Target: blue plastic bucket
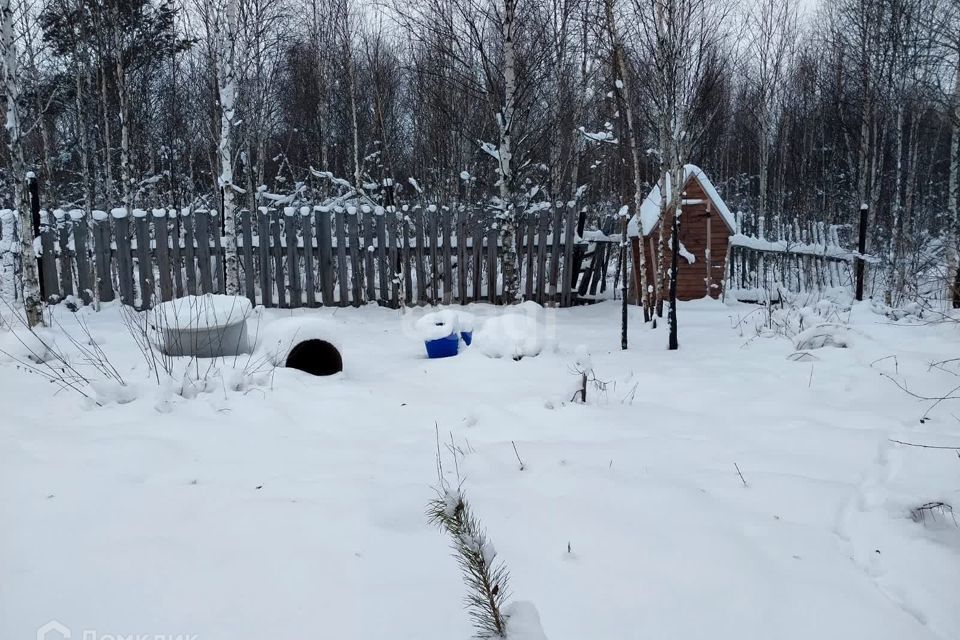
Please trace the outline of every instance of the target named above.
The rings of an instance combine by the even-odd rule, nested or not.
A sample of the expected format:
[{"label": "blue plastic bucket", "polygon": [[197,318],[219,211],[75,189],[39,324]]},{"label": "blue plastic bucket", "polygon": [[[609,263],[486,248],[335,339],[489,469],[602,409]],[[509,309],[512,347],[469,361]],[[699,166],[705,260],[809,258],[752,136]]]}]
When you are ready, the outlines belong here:
[{"label": "blue plastic bucket", "polygon": [[425,345],[428,357],[432,359],[449,357],[458,355],[459,336],[452,334],[443,338],[433,340],[425,341]]},{"label": "blue plastic bucket", "polygon": [[472,341],[472,331],[462,331],[460,335],[466,345],[469,346]]}]

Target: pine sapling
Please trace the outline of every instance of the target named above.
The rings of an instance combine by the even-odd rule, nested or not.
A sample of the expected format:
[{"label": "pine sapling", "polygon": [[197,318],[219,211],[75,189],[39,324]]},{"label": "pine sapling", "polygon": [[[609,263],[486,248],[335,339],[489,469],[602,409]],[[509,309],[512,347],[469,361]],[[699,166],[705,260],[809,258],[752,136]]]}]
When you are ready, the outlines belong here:
[{"label": "pine sapling", "polygon": [[427,514],[429,520],[451,536],[454,555],[462,571],[468,591],[465,601],[466,608],[477,632],[476,638],[504,638],[506,634],[506,617],[503,612],[508,592],[508,573],[504,564],[497,560],[497,555],[478,519],[472,513],[461,488],[440,487],[438,496],[429,503]]}]

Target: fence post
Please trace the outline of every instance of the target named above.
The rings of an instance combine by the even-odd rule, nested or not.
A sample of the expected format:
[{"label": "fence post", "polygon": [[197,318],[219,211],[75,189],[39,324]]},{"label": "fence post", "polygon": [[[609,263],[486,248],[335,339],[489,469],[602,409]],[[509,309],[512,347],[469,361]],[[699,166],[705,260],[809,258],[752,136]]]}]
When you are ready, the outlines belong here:
[{"label": "fence post", "polygon": [[[37,179],[33,172],[29,172],[27,177],[30,200],[34,238],[39,238],[41,233],[40,201],[39,196],[39,187]],[[41,256],[37,256],[37,265],[38,271],[37,275],[40,289],[40,296],[43,301],[47,302],[47,295],[44,277],[42,260]]]},{"label": "fence post", "polygon": [[858,302],[863,300],[864,269],[865,265],[864,257],[866,249],[866,237],[869,208],[867,204],[863,203],[860,208],[859,230],[858,243],[858,255],[856,259],[856,286],[855,297]]}]

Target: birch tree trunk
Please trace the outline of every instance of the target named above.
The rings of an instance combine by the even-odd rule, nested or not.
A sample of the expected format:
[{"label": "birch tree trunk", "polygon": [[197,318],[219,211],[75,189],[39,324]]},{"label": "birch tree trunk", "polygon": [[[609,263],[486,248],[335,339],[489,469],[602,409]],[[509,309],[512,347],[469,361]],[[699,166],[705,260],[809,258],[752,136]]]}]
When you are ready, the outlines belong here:
[{"label": "birch tree trunk", "polygon": [[124,207],[129,216],[132,206],[130,156],[129,98],[127,93],[126,80],[126,71],[123,64],[123,48],[122,35],[120,31],[119,20],[115,20],[114,28],[115,64],[115,78],[117,86],[121,132],[120,153],[121,193]]},{"label": "birch tree trunk", "polygon": [[[639,232],[639,264],[635,266],[640,272],[640,288],[639,297],[643,310],[645,322],[650,320],[646,273],[646,251],[642,231],[642,225],[639,214],[644,197],[640,155],[635,128],[632,100],[632,79],[625,58],[613,11],[613,0],[605,0],[604,4],[607,26],[612,44],[615,73],[620,79],[618,88],[622,97],[627,128],[626,134],[633,164],[634,214]],[[627,237],[627,219],[625,217],[622,228],[622,251],[626,252],[629,245]],[[622,348],[627,349],[626,312],[623,316]],[[626,300],[627,260],[624,259],[624,305]]]},{"label": "birch tree trunk", "polygon": [[499,215],[499,235],[502,253],[504,303],[513,304],[518,300],[519,284],[517,269],[516,234],[516,214],[513,190],[514,186],[513,147],[512,130],[516,115],[517,91],[516,59],[515,42],[517,0],[504,0],[501,27],[503,42],[503,71],[505,87],[504,102],[501,112],[497,115],[499,132],[498,163],[500,183],[499,188],[501,203],[501,209]]},{"label": "birch tree trunk", "polygon": [[42,302],[40,294],[36,256],[34,250],[34,238],[33,223],[28,194],[25,184],[27,176],[24,157],[22,133],[19,110],[19,69],[13,29],[14,15],[10,0],[0,0],[0,47],[2,51],[2,73],[6,106],[6,125],[13,183],[13,206],[19,215],[21,248],[23,301],[27,324],[31,328],[42,324]]},{"label": "birch tree trunk", "polygon": [[769,189],[768,184],[770,152],[770,144],[769,122],[764,122],[761,126],[758,164],[759,164],[758,180],[759,184],[759,215],[766,216],[768,205],[768,197]]},{"label": "birch tree trunk", "polygon": [[671,130],[669,125],[670,117],[661,115],[660,128],[660,160],[661,176],[660,181],[661,203],[661,211],[658,223],[657,261],[656,306],[656,316],[663,318],[663,302],[668,296],[669,270],[664,266],[666,241],[668,240],[666,223],[673,191],[672,187],[673,183],[670,165],[675,154],[675,146]]},{"label": "birch tree trunk", "polygon": [[24,48],[24,58],[20,74],[29,76],[33,89],[27,91],[33,94],[33,107],[36,113],[36,122],[34,126],[38,129],[40,134],[44,174],[46,179],[41,183],[41,195],[46,197],[47,201],[55,201],[54,194],[55,187],[51,149],[50,133],[47,124],[47,108],[50,104],[44,105],[44,92],[41,88],[43,79],[38,66],[38,54],[35,44],[35,38],[41,31],[38,24],[31,21],[31,11],[25,9],[21,14],[22,33],[17,39],[22,40]]},{"label": "birch tree trunk", "polygon": [[960,210],[958,210],[958,198],[960,198],[960,58],[959,56],[955,72],[952,102],[952,123],[950,153],[948,201],[949,221],[947,245],[947,288],[951,307],[955,309],[960,308],[960,246]]},{"label": "birch tree trunk", "polygon": [[232,161],[233,151],[233,138],[232,129],[235,112],[236,85],[235,74],[235,56],[237,29],[237,0],[228,0],[226,11],[227,30],[223,38],[221,54],[219,58],[218,89],[221,112],[220,123],[220,137],[218,150],[220,162],[219,186],[222,190],[224,235],[225,271],[225,294],[235,296],[240,294],[239,271],[239,260],[237,246],[235,203],[235,190]]},{"label": "birch tree trunk", "polygon": [[353,174],[353,184],[359,195],[363,193],[360,144],[356,79],[356,69],[354,57],[353,29],[351,23],[351,7],[348,1],[342,1],[339,5],[339,32],[345,69],[350,116],[350,129],[352,152]]},{"label": "birch tree trunk", "polygon": [[894,292],[899,290],[896,274],[900,251],[902,227],[902,217],[901,198],[903,178],[903,157],[904,139],[903,126],[904,108],[901,96],[897,104],[895,128],[896,143],[895,148],[896,159],[894,192],[891,207],[892,223],[884,292],[884,303],[889,306],[894,303]]},{"label": "birch tree trunk", "polygon": [[85,77],[88,70],[78,62],[74,67],[75,79],[75,101],[78,119],[77,123],[79,142],[80,167],[84,198],[84,210],[89,220],[92,213],[94,198],[94,190],[90,158],[94,152],[91,148],[91,139],[87,114],[84,108]]},{"label": "birch tree trunk", "polygon": [[[104,150],[103,148],[104,180],[104,198],[107,203],[111,202],[115,195],[114,190],[112,159],[112,136],[109,106],[110,102],[107,87],[107,71],[103,69],[98,70],[102,107]],[[98,54],[98,58],[103,59],[102,54]]]},{"label": "birch tree trunk", "polygon": [[317,69],[316,78],[319,97],[317,107],[320,126],[319,135],[320,159],[320,169],[329,171],[328,160],[328,136],[329,88],[331,84],[329,76],[330,65],[328,57],[322,49],[326,44],[323,37],[327,32],[325,27],[330,23],[325,21],[321,26],[321,16],[318,6],[318,0],[312,0],[311,4],[312,14],[312,36]]}]

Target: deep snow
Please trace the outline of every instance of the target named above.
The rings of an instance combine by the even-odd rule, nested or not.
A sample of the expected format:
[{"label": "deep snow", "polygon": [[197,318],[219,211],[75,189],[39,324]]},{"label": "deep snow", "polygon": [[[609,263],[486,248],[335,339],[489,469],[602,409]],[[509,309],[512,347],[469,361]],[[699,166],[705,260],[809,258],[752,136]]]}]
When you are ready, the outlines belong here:
[{"label": "deep snow", "polygon": [[[451,482],[458,467],[466,494],[511,572],[514,599],[533,602],[547,638],[554,640],[615,639],[816,640],[956,638],[960,632],[960,532],[947,517],[919,524],[910,519],[910,508],[937,499],[960,506],[960,461],[955,451],[901,446],[888,439],[960,447],[959,403],[942,403],[922,425],[918,418],[928,406],[899,390],[881,371],[925,395],[939,395],[960,383],[953,372],[929,368],[930,363],[957,355],[958,324],[891,323],[862,305],[853,309],[847,348],[824,347],[796,358],[793,340],[756,331],[762,310],[704,300],[680,305],[681,351],[667,352],[665,328],[646,330],[633,312],[629,351],[619,351],[619,303],[544,312],[537,317],[545,348],[536,358],[488,358],[479,347],[483,321],[497,310],[472,305],[479,329],[473,346],[453,359],[427,360],[414,323],[427,309],[407,313],[377,308],[265,312],[253,334],[283,316],[323,317],[336,331],[346,370],[328,379],[279,368],[242,386],[217,382],[191,400],[156,390],[115,306],[85,316],[92,333],[139,396],[132,403],[98,406],[0,362],[0,640],[28,639],[53,618],[80,635],[187,634],[202,640],[286,639],[439,640],[472,636],[462,605],[463,585],[445,536],[427,524],[424,511],[436,483],[437,437]],[[590,386],[587,405],[571,402],[585,362],[607,391]]]}]

